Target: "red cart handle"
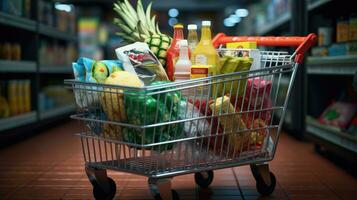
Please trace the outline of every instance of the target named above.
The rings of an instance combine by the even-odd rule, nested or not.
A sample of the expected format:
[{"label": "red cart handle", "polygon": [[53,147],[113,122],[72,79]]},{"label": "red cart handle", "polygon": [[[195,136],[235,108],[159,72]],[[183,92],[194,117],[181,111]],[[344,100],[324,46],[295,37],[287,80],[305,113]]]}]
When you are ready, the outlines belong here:
[{"label": "red cart handle", "polygon": [[212,41],[213,45],[217,48],[219,45],[228,43],[229,42],[255,42],[260,46],[288,46],[297,47],[296,51],[295,52],[295,62],[299,63],[299,65],[302,61],[305,53],[311,46],[315,45],[317,38],[316,34],[311,33],[305,37],[274,37],[268,36],[269,37],[264,37],[238,36],[240,37],[234,36],[227,36],[223,33],[219,33],[214,37]]}]

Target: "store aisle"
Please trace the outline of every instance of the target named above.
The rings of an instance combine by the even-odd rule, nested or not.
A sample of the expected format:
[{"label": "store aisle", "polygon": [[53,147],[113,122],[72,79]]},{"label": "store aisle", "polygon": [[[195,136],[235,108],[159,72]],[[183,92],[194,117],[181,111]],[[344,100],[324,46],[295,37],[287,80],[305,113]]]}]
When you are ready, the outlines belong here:
[{"label": "store aisle", "polygon": [[[0,150],[0,199],[92,199],[91,187],[84,173],[80,142],[73,134],[79,130],[78,124],[74,121],[54,128],[20,143]],[[315,153],[311,144],[299,142],[284,133],[281,138],[275,160],[271,163],[271,167],[277,178],[278,183],[275,191],[271,197],[263,199],[354,199],[357,195],[357,180],[324,158]],[[195,185],[192,175],[176,177],[173,182],[173,186],[183,199],[258,199],[258,194],[255,189],[255,183],[248,167],[235,168],[215,171],[215,178],[209,190],[200,190]],[[109,175],[117,182],[117,199],[151,199],[150,193],[144,177],[109,171]]]}]

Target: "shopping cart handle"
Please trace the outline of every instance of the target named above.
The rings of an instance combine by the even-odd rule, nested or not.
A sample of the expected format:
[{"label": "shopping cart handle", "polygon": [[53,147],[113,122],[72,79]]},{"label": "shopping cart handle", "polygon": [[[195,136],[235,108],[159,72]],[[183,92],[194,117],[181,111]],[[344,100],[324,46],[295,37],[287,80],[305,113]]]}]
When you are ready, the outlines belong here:
[{"label": "shopping cart handle", "polygon": [[312,33],[305,37],[291,36],[293,37],[277,37],[267,36],[263,37],[255,36],[227,36],[223,33],[219,33],[213,38],[212,42],[213,44],[216,48],[220,45],[222,45],[231,42],[256,42],[258,46],[286,46],[297,47],[296,52],[295,60],[297,63],[301,63],[303,59],[304,53],[312,46],[316,43],[317,39],[317,35]]}]

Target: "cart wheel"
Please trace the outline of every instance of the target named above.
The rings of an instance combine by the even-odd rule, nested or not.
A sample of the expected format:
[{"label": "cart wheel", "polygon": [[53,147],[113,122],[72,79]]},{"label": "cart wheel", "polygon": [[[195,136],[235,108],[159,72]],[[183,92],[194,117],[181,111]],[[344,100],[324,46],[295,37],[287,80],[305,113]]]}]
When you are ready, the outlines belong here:
[{"label": "cart wheel", "polygon": [[[172,200],[179,200],[180,199],[178,194],[175,190],[171,190],[172,192]],[[161,194],[156,194],[154,198],[156,199],[154,200],[162,200],[162,199],[160,195]]]},{"label": "cart wheel", "polygon": [[116,185],[114,181],[114,180],[109,177],[108,176],[108,180],[110,187],[110,191],[111,192],[107,193],[104,191],[103,190],[98,183],[95,182],[93,185],[93,194],[95,199],[98,200],[110,200],[114,198],[116,191]]},{"label": "cart wheel", "polygon": [[200,186],[202,188],[208,188],[208,187],[212,182],[214,178],[214,174],[212,170],[210,170],[203,173],[207,173],[207,177],[204,177],[201,172],[196,172],[195,175],[195,180],[196,184]]},{"label": "cart wheel", "polygon": [[271,171],[270,174],[271,184],[267,186],[263,179],[259,176],[256,182],[256,186],[257,190],[260,194],[265,196],[269,195],[274,191],[276,184],[276,180],[275,176]]}]

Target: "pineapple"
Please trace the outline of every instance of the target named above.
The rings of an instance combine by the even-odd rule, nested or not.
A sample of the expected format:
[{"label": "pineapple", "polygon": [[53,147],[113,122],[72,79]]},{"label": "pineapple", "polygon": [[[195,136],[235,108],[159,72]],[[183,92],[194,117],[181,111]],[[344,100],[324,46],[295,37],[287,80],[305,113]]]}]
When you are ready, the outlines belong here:
[{"label": "pineapple", "polygon": [[114,18],[114,22],[122,31],[115,33],[128,42],[134,42],[139,41],[146,42],[149,46],[151,50],[156,56],[159,60],[164,67],[166,63],[166,55],[172,39],[168,36],[160,32],[158,24],[155,20],[156,16],[151,17],[151,12],[152,2],[148,5],[145,13],[141,0],[137,1],[136,11],[128,0],[118,0],[117,3],[114,3],[114,9],[117,13],[119,17]]}]

